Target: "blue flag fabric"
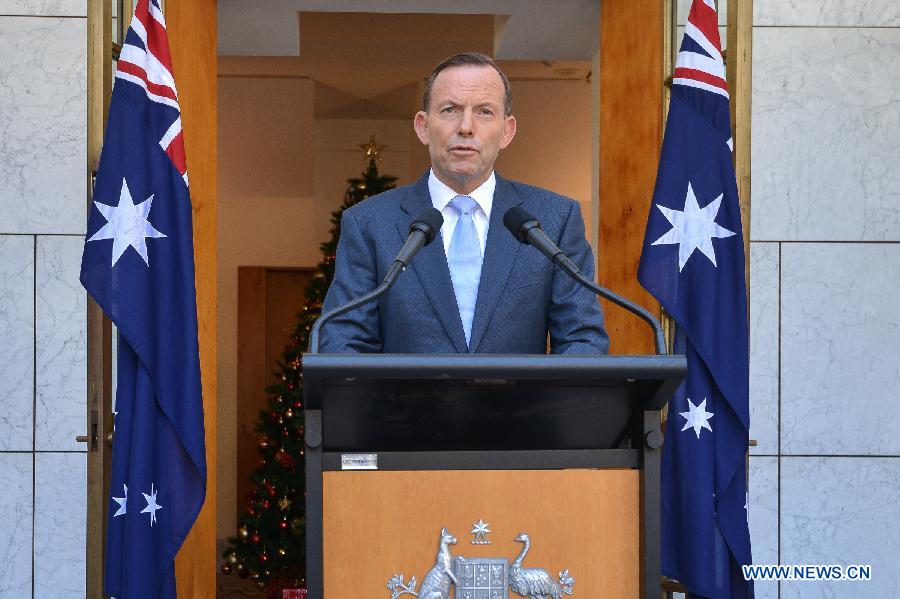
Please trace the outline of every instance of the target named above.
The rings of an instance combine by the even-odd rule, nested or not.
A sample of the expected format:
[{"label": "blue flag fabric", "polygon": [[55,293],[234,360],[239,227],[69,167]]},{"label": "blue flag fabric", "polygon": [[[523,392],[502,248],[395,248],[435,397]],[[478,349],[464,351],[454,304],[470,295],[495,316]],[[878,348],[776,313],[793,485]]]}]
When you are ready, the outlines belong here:
[{"label": "blue flag fabric", "polygon": [[106,593],[118,599],[175,598],[174,557],[199,513],[205,497],[206,471],[194,271],[191,210],[180,117],[163,17],[156,0],[139,0],[118,64],[82,261],[81,282],[118,329],[116,409],[104,582]]},{"label": "blue flag fabric", "polygon": [[740,210],[732,160],[728,94],[713,2],[694,0],[676,65],[662,151],[638,274],[641,283],[676,321],[675,352],[687,355],[687,377],[670,401],[662,463],[662,573],[681,582],[693,597],[740,598],[753,597],[752,583],[744,580],[740,565],[751,563],[747,507],[745,454],[748,446],[749,424],[748,335],[744,256]]}]

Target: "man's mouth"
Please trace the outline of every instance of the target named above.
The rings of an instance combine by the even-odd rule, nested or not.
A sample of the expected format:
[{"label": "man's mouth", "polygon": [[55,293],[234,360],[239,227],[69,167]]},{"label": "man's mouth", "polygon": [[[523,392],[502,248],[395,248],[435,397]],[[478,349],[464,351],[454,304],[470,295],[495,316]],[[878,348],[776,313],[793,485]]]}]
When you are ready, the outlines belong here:
[{"label": "man's mouth", "polygon": [[449,150],[453,153],[468,154],[473,153],[477,153],[477,151],[474,147],[468,146],[456,145],[458,146],[452,146]]}]

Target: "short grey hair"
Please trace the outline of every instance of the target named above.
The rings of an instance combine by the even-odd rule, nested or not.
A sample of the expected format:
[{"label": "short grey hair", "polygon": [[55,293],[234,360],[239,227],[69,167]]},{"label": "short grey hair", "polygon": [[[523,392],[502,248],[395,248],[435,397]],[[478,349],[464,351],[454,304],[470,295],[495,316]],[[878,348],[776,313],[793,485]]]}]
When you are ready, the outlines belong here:
[{"label": "short grey hair", "polygon": [[480,66],[493,68],[499,75],[502,81],[505,95],[504,110],[504,116],[510,116],[512,112],[512,96],[508,78],[499,68],[492,58],[484,54],[476,52],[465,52],[448,57],[434,67],[426,83],[423,95],[423,111],[427,112],[430,104],[432,88],[435,80],[439,73],[448,68],[459,66]]}]

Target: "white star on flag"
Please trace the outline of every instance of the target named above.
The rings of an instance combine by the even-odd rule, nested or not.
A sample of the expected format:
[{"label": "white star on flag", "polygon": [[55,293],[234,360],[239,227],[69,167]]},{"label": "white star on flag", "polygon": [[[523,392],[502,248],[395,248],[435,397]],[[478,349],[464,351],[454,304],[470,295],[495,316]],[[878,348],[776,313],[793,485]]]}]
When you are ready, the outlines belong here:
[{"label": "white star on flag", "polygon": [[715,415],[705,410],[706,402],[706,398],[698,405],[694,405],[688,397],[689,411],[683,412],[679,414],[687,420],[681,431],[685,431],[692,427],[698,439],[700,438],[700,433],[701,429],[706,429],[712,432],[712,429],[709,423],[709,419]]},{"label": "white star on flag", "polygon": [[712,262],[713,266],[717,266],[715,252],[712,243],[712,238],[725,238],[735,235],[735,233],[718,225],[715,221],[724,194],[721,194],[704,207],[700,208],[690,182],[689,182],[683,211],[674,210],[657,204],[657,208],[661,211],[673,227],[651,245],[672,244],[679,244],[679,271],[681,271],[695,249],[699,249]]},{"label": "white star on flag", "polygon": [[95,201],[95,205],[108,222],[91,237],[87,242],[109,239],[113,239],[111,266],[115,266],[119,258],[129,246],[135,249],[149,267],[149,261],[146,242],[146,238],[163,238],[167,236],[156,230],[147,220],[154,195],[137,205],[134,204],[127,182],[123,179],[118,206],[111,206]]},{"label": "white star on flag", "polygon": [[124,492],[124,497],[111,497],[115,502],[119,504],[119,507],[113,516],[116,517],[126,514],[127,494],[128,494],[127,485],[123,484]]},{"label": "white star on flag", "polygon": [[163,507],[156,502],[157,492],[154,488],[153,483],[151,483],[151,494],[141,493],[147,502],[147,506],[140,513],[150,513],[150,521],[152,527],[156,521],[156,511],[161,510]]}]

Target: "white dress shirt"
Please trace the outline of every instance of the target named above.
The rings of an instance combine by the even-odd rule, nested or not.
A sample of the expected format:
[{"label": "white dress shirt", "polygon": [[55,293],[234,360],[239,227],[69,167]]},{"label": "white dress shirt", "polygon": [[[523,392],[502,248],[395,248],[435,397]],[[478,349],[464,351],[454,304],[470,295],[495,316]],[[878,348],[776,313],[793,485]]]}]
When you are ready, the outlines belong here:
[{"label": "white dress shirt", "polygon": [[[431,169],[428,180],[428,186],[433,206],[442,213],[444,220],[441,230],[445,256],[449,254],[449,249],[453,234],[459,215],[449,204],[456,196],[461,195],[440,181]],[[480,244],[482,257],[484,256],[496,181],[493,170],[488,179],[472,192],[467,195],[475,201],[478,207],[474,210],[473,219]]]}]

